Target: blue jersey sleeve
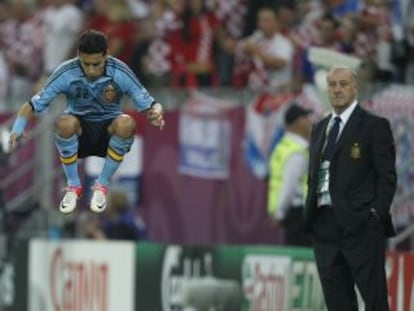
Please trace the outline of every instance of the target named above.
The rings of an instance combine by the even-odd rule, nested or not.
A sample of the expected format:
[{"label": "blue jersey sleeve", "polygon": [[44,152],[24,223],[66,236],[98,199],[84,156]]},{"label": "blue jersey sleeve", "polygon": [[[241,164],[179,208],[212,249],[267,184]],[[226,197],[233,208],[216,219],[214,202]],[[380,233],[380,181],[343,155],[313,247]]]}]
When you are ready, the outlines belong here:
[{"label": "blue jersey sleeve", "polygon": [[142,111],[150,108],[152,103],[156,101],[155,100],[141,83],[129,67],[125,64],[120,62],[117,66],[117,73],[118,77],[117,82],[121,88],[124,94],[128,96],[133,102],[135,106],[138,111]]},{"label": "blue jersey sleeve", "polygon": [[34,109],[35,113],[40,113],[46,110],[51,102],[60,94],[66,93],[65,92],[68,79],[67,78],[68,72],[66,66],[59,66],[56,70],[48,79],[45,85],[42,90],[31,98],[31,102]]}]

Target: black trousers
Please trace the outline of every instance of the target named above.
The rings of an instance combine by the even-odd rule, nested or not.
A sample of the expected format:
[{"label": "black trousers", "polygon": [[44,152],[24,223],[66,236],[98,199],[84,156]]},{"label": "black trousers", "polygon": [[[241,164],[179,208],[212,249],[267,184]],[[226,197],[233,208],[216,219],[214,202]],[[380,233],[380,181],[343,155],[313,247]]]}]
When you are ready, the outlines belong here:
[{"label": "black trousers", "polygon": [[384,229],[380,220],[371,215],[366,225],[358,234],[347,233],[345,229],[339,225],[331,208],[321,208],[312,226],[312,241],[318,270],[326,304],[328,311],[354,311],[358,310],[355,288],[356,285],[365,303],[365,311],[389,311],[387,284],[385,270],[385,246]]},{"label": "black trousers", "polygon": [[303,207],[290,207],[283,221],[284,235],[284,244],[291,246],[310,247],[311,243],[309,235],[305,230],[305,225],[303,211]]}]

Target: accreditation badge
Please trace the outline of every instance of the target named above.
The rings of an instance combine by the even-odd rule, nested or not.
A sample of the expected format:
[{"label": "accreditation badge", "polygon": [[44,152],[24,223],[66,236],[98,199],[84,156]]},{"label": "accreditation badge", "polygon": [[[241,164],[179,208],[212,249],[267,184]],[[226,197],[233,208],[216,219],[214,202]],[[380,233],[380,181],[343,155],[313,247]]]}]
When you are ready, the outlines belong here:
[{"label": "accreditation badge", "polygon": [[317,193],[320,194],[327,193],[329,189],[329,163],[328,161],[324,161],[320,164],[320,168],[318,174],[318,182]]},{"label": "accreditation badge", "polygon": [[324,161],[320,164],[320,168],[318,174],[317,194],[318,200],[318,206],[325,205],[330,205],[329,183],[329,170],[330,162],[328,161]]}]

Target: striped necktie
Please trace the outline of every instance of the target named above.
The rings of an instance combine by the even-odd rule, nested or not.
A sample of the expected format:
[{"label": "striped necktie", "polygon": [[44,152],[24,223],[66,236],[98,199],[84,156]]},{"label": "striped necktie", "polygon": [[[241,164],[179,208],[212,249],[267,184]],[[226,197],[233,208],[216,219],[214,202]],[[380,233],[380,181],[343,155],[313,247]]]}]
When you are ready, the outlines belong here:
[{"label": "striped necktie", "polygon": [[330,161],[332,157],[334,149],[337,139],[339,131],[341,120],[342,119],[338,116],[337,115],[334,119],[334,123],[330,130],[328,135],[328,139],[322,156],[322,160],[325,160]]}]

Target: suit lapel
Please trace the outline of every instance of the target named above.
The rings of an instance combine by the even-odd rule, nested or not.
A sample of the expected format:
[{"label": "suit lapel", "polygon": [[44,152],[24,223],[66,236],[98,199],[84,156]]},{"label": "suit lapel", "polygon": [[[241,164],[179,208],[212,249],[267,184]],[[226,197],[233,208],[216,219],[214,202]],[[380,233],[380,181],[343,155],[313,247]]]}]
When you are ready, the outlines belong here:
[{"label": "suit lapel", "polygon": [[333,155],[334,156],[339,151],[346,141],[347,141],[352,137],[354,137],[353,133],[359,128],[358,124],[361,122],[363,114],[363,109],[359,108],[359,103],[355,108],[341,133],[337,143],[336,144],[334,148]]},{"label": "suit lapel", "polygon": [[[316,133],[317,140],[315,142],[315,153],[316,151],[315,158],[315,163],[320,163],[320,161],[321,155],[325,140],[326,140],[326,130],[331,116],[327,116],[322,122],[318,129],[319,132],[322,132],[320,133]],[[319,167],[319,165],[318,165],[314,167]]]}]

